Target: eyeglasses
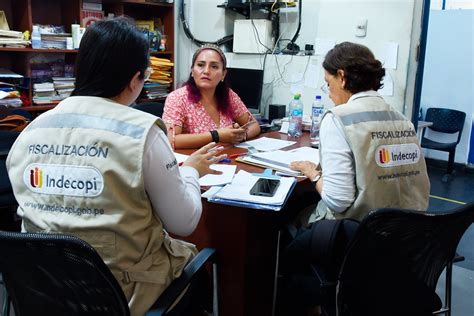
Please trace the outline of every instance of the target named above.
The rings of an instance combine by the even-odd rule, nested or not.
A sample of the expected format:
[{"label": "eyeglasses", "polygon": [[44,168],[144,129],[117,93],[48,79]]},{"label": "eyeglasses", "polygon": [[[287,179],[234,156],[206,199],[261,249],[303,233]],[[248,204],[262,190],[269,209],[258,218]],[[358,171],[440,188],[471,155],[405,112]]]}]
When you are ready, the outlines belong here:
[{"label": "eyeglasses", "polygon": [[329,92],[329,87],[327,83],[325,82],[320,88],[320,89],[323,93],[328,94]]},{"label": "eyeglasses", "polygon": [[150,80],[149,79],[150,77],[153,72],[153,71],[152,67],[147,67],[145,71],[144,72],[144,81]]}]

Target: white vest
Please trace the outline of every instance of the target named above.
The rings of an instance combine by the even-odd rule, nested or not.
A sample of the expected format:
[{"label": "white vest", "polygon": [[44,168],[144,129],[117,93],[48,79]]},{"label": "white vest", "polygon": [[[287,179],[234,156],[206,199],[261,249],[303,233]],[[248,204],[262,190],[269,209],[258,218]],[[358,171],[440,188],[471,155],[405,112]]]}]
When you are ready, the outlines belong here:
[{"label": "white vest", "polygon": [[107,99],[95,97],[70,97],[51,110],[37,118],[23,131],[14,144],[7,160],[7,166],[15,195],[19,204],[18,213],[23,219],[23,230],[30,232],[56,232],[73,234],[85,240],[97,250],[119,282],[128,300],[132,315],[143,315],[173,279],[179,276],[184,266],[197,250],[193,245],[170,238],[163,228],[161,221],[155,217],[144,187],[143,160],[145,143],[149,130],[156,123],[161,126],[162,121],[151,115],[119,104]]},{"label": "white vest", "polygon": [[[413,124],[389,105],[379,96],[359,96],[344,105],[338,106],[330,110],[343,128],[344,135],[353,153],[355,169],[356,198],[353,204],[343,213],[330,212],[327,217],[361,219],[370,211],[376,208],[388,207],[420,210],[426,211],[428,204],[430,185],[425,162]],[[324,144],[320,143],[321,148],[324,148]],[[324,176],[324,165],[322,171]]]}]

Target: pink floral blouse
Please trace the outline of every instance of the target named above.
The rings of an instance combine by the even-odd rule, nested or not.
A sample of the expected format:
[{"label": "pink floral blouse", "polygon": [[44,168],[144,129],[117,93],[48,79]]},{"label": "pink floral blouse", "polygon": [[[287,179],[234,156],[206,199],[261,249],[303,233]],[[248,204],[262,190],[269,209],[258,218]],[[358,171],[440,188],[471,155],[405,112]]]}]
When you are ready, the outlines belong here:
[{"label": "pink floral blouse", "polygon": [[174,126],[180,126],[182,129],[182,133],[195,134],[207,132],[231,125],[237,118],[248,112],[248,110],[238,95],[229,88],[230,99],[230,105],[232,109],[233,117],[229,117],[221,113],[220,116],[220,126],[217,126],[216,124],[208,114],[200,102],[196,103],[191,103],[188,98],[188,92],[185,86],[170,93],[166,99],[163,114],[163,120],[168,124]]}]

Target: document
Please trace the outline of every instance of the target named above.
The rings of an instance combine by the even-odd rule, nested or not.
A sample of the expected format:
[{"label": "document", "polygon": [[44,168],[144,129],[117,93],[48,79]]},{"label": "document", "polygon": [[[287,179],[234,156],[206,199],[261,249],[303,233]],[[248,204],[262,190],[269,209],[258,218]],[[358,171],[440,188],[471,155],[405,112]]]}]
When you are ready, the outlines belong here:
[{"label": "document", "polygon": [[264,196],[251,195],[250,192],[251,189],[260,177],[255,176],[245,171],[241,170],[236,175],[231,183],[226,185],[213,196],[210,200],[221,199],[246,202],[260,204],[276,205],[281,206],[283,205],[289,192],[292,188],[296,180],[292,177],[287,178],[283,177],[280,178],[280,184],[274,195],[270,197]]},{"label": "document", "polygon": [[247,156],[243,157],[240,157],[235,160],[237,161],[257,166],[264,168],[270,168],[274,170],[279,171],[287,175],[294,176],[299,176],[302,174],[298,171],[293,170],[288,167],[285,167],[280,164],[276,164]]},{"label": "document", "polygon": [[288,168],[292,161],[311,161],[317,165],[319,162],[319,151],[317,148],[307,147],[306,146],[286,151],[281,150],[277,150],[272,152],[263,152],[251,154],[251,158],[261,161],[264,163],[269,163],[283,167]]},{"label": "document", "polygon": [[262,138],[254,139],[256,140],[247,141],[236,146],[237,147],[243,148],[247,148],[250,146],[254,148],[259,151],[272,151],[284,148],[295,144],[297,142],[293,141],[282,140],[278,139],[265,137],[260,137]]},{"label": "document", "polygon": [[214,164],[210,166],[211,169],[220,171],[223,173],[219,175],[212,174],[208,174],[204,176],[199,179],[200,186],[217,186],[226,184],[231,183],[235,173],[236,169],[236,165]]}]

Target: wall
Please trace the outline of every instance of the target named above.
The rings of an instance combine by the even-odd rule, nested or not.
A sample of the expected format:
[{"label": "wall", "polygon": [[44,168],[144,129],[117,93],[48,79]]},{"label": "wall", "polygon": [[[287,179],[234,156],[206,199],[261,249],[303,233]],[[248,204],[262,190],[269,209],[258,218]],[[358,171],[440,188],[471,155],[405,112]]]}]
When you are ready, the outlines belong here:
[{"label": "wall", "polygon": [[[409,74],[414,75],[413,68],[417,65],[413,61],[412,32],[414,19],[414,13],[416,8],[422,1],[416,0],[303,0],[302,28],[297,43],[303,49],[305,44],[314,44],[316,38],[331,39],[335,42],[352,41],[366,45],[376,53],[385,42],[395,42],[399,44],[397,69],[388,70],[394,81],[394,96],[387,96],[386,100],[396,108],[410,116],[412,99],[405,99],[407,90],[406,84]],[[265,59],[264,90],[262,94],[262,104],[265,108],[269,104],[288,104],[298,76],[304,75],[302,82],[311,75],[317,74],[317,82],[315,87],[320,87],[323,83],[323,72],[321,66],[323,56],[305,57],[307,56],[268,55],[266,59],[262,56],[245,54],[228,54],[229,65],[235,67],[261,68]],[[186,0],[185,11],[191,30],[197,39],[214,41],[233,32],[233,19],[244,17],[216,6],[225,1],[193,0]],[[177,68],[177,82],[182,82],[188,77],[191,57],[196,47],[184,36],[181,25],[178,27]],[[297,25],[297,10],[290,9],[280,15],[282,38],[293,38]],[[309,113],[312,100],[316,94],[322,94],[320,90],[303,84],[302,88],[305,113]],[[356,22],[360,17],[368,20],[367,37],[359,38],[354,35]],[[333,104],[323,93],[323,101],[327,104]]]},{"label": "wall", "polygon": [[[469,146],[471,135],[474,105],[474,88],[473,41],[474,37],[473,26],[474,10],[449,10],[441,11],[435,10],[430,12],[426,55],[421,104],[424,114],[429,107],[439,107],[450,108],[466,112],[466,120],[461,141],[456,150],[455,162],[466,164],[468,160]],[[426,150],[426,156],[435,159],[447,160],[448,154],[438,151]],[[442,141],[453,139],[442,135],[431,133]]]}]

